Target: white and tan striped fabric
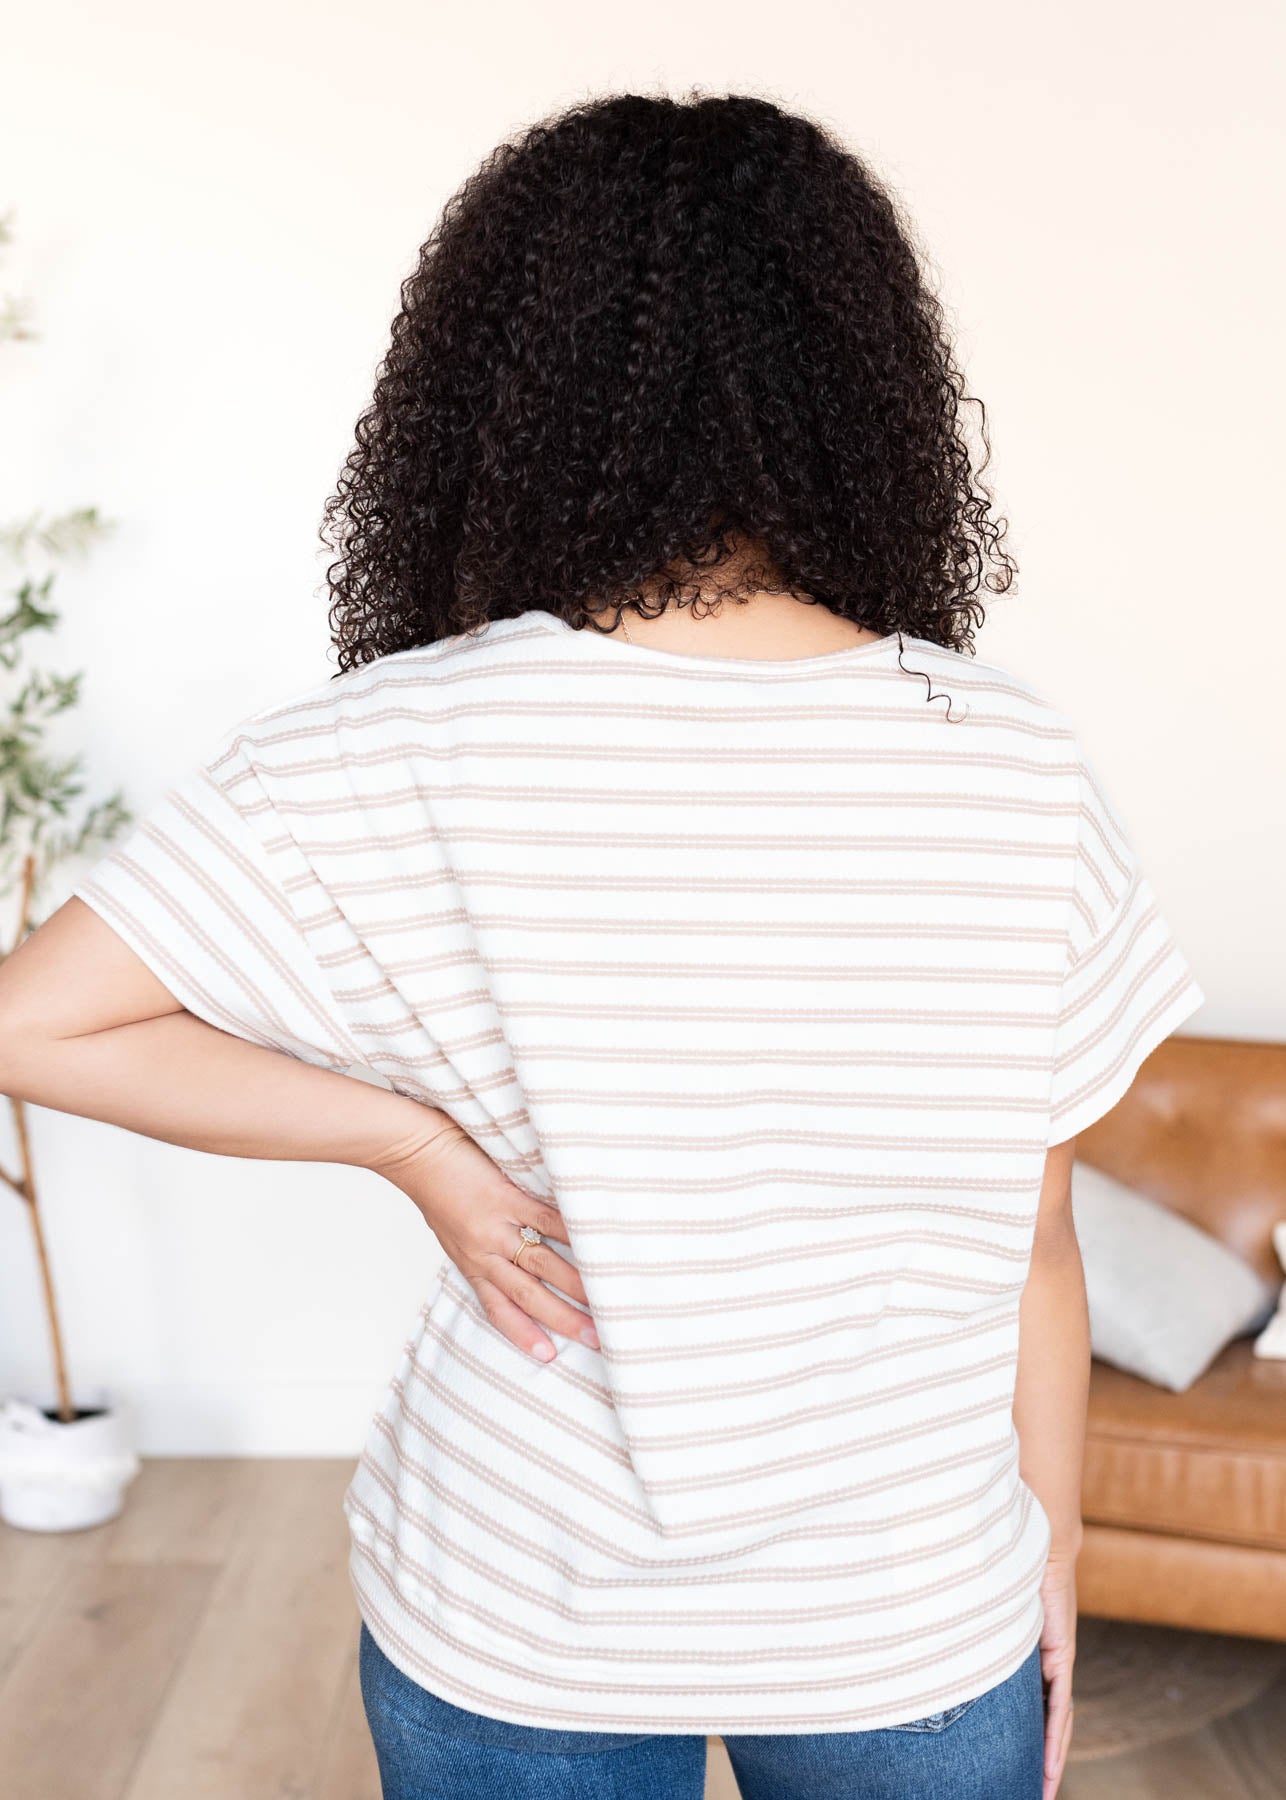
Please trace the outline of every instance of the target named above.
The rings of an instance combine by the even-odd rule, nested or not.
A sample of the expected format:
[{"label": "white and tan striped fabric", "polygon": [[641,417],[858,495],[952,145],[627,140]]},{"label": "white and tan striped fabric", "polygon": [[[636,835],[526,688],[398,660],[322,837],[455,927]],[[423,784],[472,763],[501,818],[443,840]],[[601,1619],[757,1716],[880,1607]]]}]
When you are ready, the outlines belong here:
[{"label": "white and tan striped fabric", "polygon": [[235,727],[76,888],[195,1013],[226,1030],[327,1067],[361,1066],[455,1117],[518,1183],[563,1207],[603,1350],[568,1340],[541,1366],[489,1325],[468,1283],[444,1262],[374,1421],[346,1498],[357,1603],[379,1645],[405,1673],[460,1707],[527,1725],[624,1732],[813,1732],[900,1724],[969,1698],[1015,1671],[1039,1637],[1048,1519],[1020,1478],[1011,1412],[1019,1314],[1046,1151],[1111,1108],[1148,1052],[1204,999],[1069,720],[1006,670],[910,636],[796,662],[737,662],[630,646],[537,612],[334,678]]}]

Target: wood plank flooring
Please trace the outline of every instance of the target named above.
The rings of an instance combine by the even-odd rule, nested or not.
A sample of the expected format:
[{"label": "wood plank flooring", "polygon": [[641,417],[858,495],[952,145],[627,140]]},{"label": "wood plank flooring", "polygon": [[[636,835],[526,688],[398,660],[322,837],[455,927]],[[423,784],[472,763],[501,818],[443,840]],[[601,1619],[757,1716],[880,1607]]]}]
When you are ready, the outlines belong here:
[{"label": "wood plank flooring", "polygon": [[[331,1460],[152,1459],[146,1462],[120,1518],[92,1531],[53,1537],[0,1528],[0,1792],[6,1800],[381,1800],[357,1679],[358,1618],[347,1575],[347,1528],[339,1503],[353,1465]],[[1231,1718],[1133,1756],[1072,1766],[1059,1800],[1281,1800],[1286,1791],[1286,1681]],[[706,1800],[736,1800],[737,1791],[721,1743],[710,1741]]]}]

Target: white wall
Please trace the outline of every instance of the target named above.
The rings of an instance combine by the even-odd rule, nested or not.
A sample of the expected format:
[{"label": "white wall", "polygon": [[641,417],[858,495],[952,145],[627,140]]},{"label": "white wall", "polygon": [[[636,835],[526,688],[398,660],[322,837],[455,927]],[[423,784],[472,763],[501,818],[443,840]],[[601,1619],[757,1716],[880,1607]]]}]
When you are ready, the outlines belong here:
[{"label": "white wall", "polygon": [[[654,4],[621,12],[566,0],[447,8],[401,1],[225,0],[218,8],[47,0],[5,25],[0,93],[0,211],[14,207],[20,242],[0,285],[31,295],[43,341],[0,351],[0,516],[94,502],[120,523],[116,538],[58,588],[67,617],[53,665],[89,672],[79,732],[101,789],[121,782],[140,812],[230,722],[330,672],[316,523],[383,350],[400,283],[445,197],[498,139],[568,100],[607,90],[753,89],[830,121],[902,190],[940,267],[973,386],[990,408],[997,484],[1024,576],[978,636],[978,655],[1011,664],[1077,718],[1210,999],[1190,1028],[1218,1035],[1286,1036],[1279,669],[1282,369],[1275,219],[1282,141],[1271,111],[1282,15],[1256,3],[977,4]],[[436,1249],[396,1190],[353,1170],[205,1157],[61,1114],[33,1114],[35,1143],[79,1395],[103,1381],[134,1396],[150,1451],[355,1452],[436,1261]],[[47,1368],[25,1220],[0,1190],[0,1391],[35,1391]]]}]

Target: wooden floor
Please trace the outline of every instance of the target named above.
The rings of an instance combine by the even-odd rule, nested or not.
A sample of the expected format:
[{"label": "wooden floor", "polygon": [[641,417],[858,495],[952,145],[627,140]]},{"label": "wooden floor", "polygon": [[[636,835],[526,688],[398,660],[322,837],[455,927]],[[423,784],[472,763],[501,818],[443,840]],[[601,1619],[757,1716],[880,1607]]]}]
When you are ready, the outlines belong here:
[{"label": "wooden floor", "polygon": [[[361,1703],[356,1664],[358,1619],[347,1576],[347,1527],[339,1504],[352,1464],[338,1461],[174,1460],[146,1462],[119,1520],[87,1532],[53,1537],[0,1528],[0,1792],[6,1800],[381,1800]],[[1235,1717],[1136,1756],[1073,1766],[1064,1782],[1060,1800],[1280,1800],[1286,1793],[1286,1690],[1281,1687]],[[722,1745],[710,1744],[707,1800],[735,1800],[736,1793]]]}]

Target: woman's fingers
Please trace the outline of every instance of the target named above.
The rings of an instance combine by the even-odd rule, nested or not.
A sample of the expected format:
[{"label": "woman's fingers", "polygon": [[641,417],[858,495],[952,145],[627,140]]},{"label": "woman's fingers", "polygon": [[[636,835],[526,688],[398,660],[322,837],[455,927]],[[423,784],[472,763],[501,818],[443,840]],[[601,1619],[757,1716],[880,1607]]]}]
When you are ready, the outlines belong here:
[{"label": "woman's fingers", "polygon": [[519,1227],[532,1226],[543,1238],[570,1245],[569,1229],[557,1206],[502,1177],[471,1194],[466,1183],[458,1180],[442,1204],[421,1208],[447,1254],[474,1287],[488,1320],[519,1348],[545,1362],[557,1355],[549,1331],[576,1339],[597,1350],[599,1343],[587,1310],[589,1302],[577,1267],[545,1243],[534,1243],[522,1250],[521,1263],[512,1259],[522,1244]]},{"label": "woman's fingers", "polygon": [[547,1282],[582,1305],[588,1305],[587,1295],[578,1269],[555,1251],[543,1245],[533,1245],[523,1251],[520,1263],[515,1265],[521,1272],[535,1277],[542,1282]]},{"label": "woman's fingers", "polygon": [[1045,1757],[1044,1768],[1044,1800],[1053,1800],[1058,1791],[1070,1742],[1072,1719],[1071,1668],[1063,1668],[1056,1671],[1050,1683],[1046,1699]]},{"label": "woman's fingers", "polygon": [[518,1348],[542,1361],[550,1361],[556,1354],[556,1346],[520,1306],[516,1304],[493,1283],[482,1277],[472,1279],[472,1284],[489,1322]]},{"label": "woman's fingers", "polygon": [[555,1207],[527,1196],[515,1209],[518,1218],[501,1221],[505,1248],[494,1248],[469,1275],[489,1320],[519,1348],[545,1362],[553,1358],[557,1350],[548,1334],[551,1330],[599,1349],[599,1340],[587,1311],[588,1300],[578,1268],[546,1244],[534,1244],[523,1251],[520,1264],[513,1261],[513,1253],[519,1246],[518,1224],[531,1224],[544,1237],[570,1243],[565,1222]]},{"label": "woman's fingers", "polygon": [[[521,1263],[514,1265],[544,1281],[549,1282],[583,1306],[589,1304],[579,1272],[576,1267],[556,1252],[543,1246],[534,1245],[522,1252]],[[514,1215],[515,1226],[531,1225],[545,1238],[570,1245],[570,1237],[566,1223],[556,1205],[524,1195],[525,1204],[519,1204]],[[507,1254],[512,1258],[512,1250],[507,1250],[511,1225],[505,1224]],[[515,1234],[512,1248],[517,1250],[519,1241]]]},{"label": "woman's fingers", "polygon": [[558,1208],[551,1203],[523,1194],[521,1190],[517,1190],[522,1196],[514,1215],[518,1223],[531,1225],[545,1237],[570,1245],[570,1239],[566,1222]]},{"label": "woman's fingers", "polygon": [[[598,1348],[598,1340],[589,1316],[561,1298],[526,1268],[533,1254],[529,1252],[521,1268],[505,1258],[497,1258],[495,1267],[487,1277],[510,1300],[541,1325],[586,1343],[592,1348]],[[571,1275],[570,1265],[562,1263]],[[555,1253],[548,1255],[561,1262]]]}]

